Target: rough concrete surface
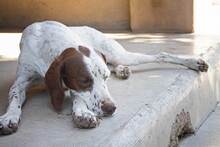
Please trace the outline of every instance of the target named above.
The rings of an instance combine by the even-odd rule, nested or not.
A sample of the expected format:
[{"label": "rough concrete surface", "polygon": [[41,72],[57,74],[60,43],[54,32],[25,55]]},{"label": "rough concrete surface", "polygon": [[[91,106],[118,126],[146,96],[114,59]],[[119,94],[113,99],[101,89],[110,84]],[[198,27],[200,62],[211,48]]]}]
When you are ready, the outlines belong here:
[{"label": "rough concrete surface", "polygon": [[[133,73],[129,80],[120,80],[112,76],[108,83],[111,94],[117,102],[118,108],[114,116],[105,118],[101,122],[100,126],[94,129],[79,129],[74,126],[71,116],[71,101],[66,97],[64,109],[61,114],[55,113],[51,106],[49,96],[47,92],[30,92],[28,100],[24,106],[20,126],[17,133],[9,136],[4,136],[0,137],[0,147],[23,147],[56,146],[60,147],[65,146],[80,146],[84,147],[107,146],[135,146],[164,147],[170,145],[170,140],[172,132],[172,127],[177,117],[182,111],[189,112],[191,119],[191,123],[194,131],[198,128],[216,106],[218,93],[216,91],[219,85],[218,72],[218,58],[220,54],[215,50],[218,46],[209,50],[205,57],[211,65],[211,67],[208,73],[198,73],[179,66],[168,64],[151,64],[132,67]],[[195,54],[206,53],[208,48],[216,42],[216,37],[206,36],[184,35],[146,34],[136,34],[123,33],[119,34],[106,34],[116,39],[127,49],[131,51],[153,54],[163,51],[186,54]],[[7,95],[8,89],[14,79],[16,68],[16,61],[7,61],[6,56],[11,54],[5,54],[2,51],[0,66],[0,113],[4,114],[7,104]],[[15,41],[17,44],[19,40],[19,34]],[[18,48],[8,48],[12,50],[18,50]],[[3,47],[7,48],[7,44]]]},{"label": "rough concrete surface", "polygon": [[219,140],[220,132],[220,106],[219,103],[216,109],[202,126],[195,135],[190,136],[186,138],[180,143],[180,147],[219,147],[220,145],[220,138]]}]

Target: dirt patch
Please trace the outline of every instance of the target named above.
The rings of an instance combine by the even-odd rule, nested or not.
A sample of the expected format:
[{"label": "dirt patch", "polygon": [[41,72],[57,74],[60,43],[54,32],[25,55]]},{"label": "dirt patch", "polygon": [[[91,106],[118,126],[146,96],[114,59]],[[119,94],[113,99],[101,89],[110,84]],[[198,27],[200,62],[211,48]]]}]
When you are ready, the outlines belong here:
[{"label": "dirt patch", "polygon": [[176,117],[175,121],[172,125],[170,138],[170,142],[169,147],[177,147],[180,139],[187,135],[194,133],[194,129],[193,129],[191,121],[190,114],[189,112],[185,112],[184,108],[180,113],[176,115]]}]

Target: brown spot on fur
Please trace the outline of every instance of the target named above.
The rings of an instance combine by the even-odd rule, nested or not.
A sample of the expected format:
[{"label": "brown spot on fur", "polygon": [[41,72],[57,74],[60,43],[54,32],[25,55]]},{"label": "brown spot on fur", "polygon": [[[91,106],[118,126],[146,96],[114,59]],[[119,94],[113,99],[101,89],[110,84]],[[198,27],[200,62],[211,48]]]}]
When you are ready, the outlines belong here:
[{"label": "brown spot on fur", "polygon": [[85,55],[85,56],[89,57],[90,55],[90,50],[87,48],[83,46],[79,46],[79,51]]},{"label": "brown spot on fur", "polygon": [[85,64],[83,61],[83,56],[80,52],[73,48],[69,48],[65,50],[64,50],[61,55],[56,58],[50,66],[45,76],[45,81],[49,91],[51,97],[51,101],[55,109],[55,110],[59,111],[61,110],[64,98],[64,89],[62,83],[62,79],[68,88],[73,89],[77,91],[82,91],[91,90],[93,85],[93,80],[90,74],[87,69]]}]

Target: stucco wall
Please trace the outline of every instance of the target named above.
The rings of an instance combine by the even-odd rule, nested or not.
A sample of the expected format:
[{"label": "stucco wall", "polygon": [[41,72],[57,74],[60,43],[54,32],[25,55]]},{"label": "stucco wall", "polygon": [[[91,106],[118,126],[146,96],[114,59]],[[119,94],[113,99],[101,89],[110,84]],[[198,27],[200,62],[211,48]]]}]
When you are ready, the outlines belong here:
[{"label": "stucco wall", "polygon": [[57,20],[62,22],[68,25],[88,25],[96,27],[100,29],[110,29],[119,30],[123,29],[124,30],[129,29],[129,0],[110,0],[106,1],[100,0],[0,0],[0,27],[23,27],[33,22],[48,19]]},{"label": "stucco wall", "polygon": [[75,25],[87,25],[95,27],[102,30],[129,30],[143,32],[192,32],[193,28],[193,0],[109,0],[105,1],[101,0],[0,0],[0,28],[6,27],[8,28],[12,27],[23,28],[29,24],[38,21],[47,20],[47,19],[60,21],[68,25],[74,26]]},{"label": "stucco wall", "polygon": [[193,30],[193,0],[130,0],[131,28],[133,31],[150,32],[192,32]]}]

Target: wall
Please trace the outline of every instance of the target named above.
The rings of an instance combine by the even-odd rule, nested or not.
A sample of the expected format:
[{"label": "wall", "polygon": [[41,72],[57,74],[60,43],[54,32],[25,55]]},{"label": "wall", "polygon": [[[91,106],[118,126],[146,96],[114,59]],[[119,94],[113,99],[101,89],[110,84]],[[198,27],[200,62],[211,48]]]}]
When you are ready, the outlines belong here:
[{"label": "wall", "polygon": [[100,29],[115,30],[124,30],[129,29],[129,0],[111,0],[107,1],[99,0],[0,0],[0,27],[23,27],[33,22],[47,19],[56,20],[60,21],[68,25],[88,25],[96,27]]},{"label": "wall", "polygon": [[134,31],[143,32],[192,32],[193,30],[193,0],[130,0],[130,4],[131,24],[131,29]]},{"label": "wall", "polygon": [[193,32],[193,0],[110,0],[106,1],[100,0],[0,0],[0,28],[7,27],[12,28],[14,27],[23,28],[29,24],[36,21],[46,20],[47,19],[60,21],[68,25],[87,25],[95,27],[102,30],[131,30],[137,32]]}]

